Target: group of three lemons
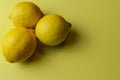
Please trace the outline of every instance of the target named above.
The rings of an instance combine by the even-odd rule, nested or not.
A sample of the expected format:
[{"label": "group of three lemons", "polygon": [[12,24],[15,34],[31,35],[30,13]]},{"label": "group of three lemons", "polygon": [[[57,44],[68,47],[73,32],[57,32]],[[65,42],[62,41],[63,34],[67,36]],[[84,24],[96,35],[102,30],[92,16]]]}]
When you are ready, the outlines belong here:
[{"label": "group of three lemons", "polygon": [[40,9],[37,5],[31,2],[21,2],[17,4],[16,5],[13,9],[9,15],[10,20],[11,20],[15,27],[15,28],[9,31],[4,38],[3,41],[2,47],[3,55],[7,61],[12,63],[25,61],[27,59],[33,54],[36,48],[37,42],[37,38],[44,44],[50,46],[55,46],[59,44],[64,41],[67,36],[69,32],[70,27],[71,27],[70,23],[65,20],[64,18],[59,15],[53,14],[49,14],[44,16],[43,12]]}]

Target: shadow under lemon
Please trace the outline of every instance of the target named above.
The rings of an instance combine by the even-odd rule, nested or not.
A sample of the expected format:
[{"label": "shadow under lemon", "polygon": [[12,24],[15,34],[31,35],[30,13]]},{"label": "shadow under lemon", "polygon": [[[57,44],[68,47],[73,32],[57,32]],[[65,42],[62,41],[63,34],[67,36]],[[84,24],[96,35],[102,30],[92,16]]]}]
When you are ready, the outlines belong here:
[{"label": "shadow under lemon", "polygon": [[47,46],[43,44],[38,40],[37,47],[33,55],[24,62],[22,63],[26,63],[24,64],[29,63],[30,63],[42,60],[47,54],[48,56],[50,51],[50,54],[57,54],[57,51],[62,51],[60,50],[65,48],[66,47],[70,47],[66,49],[70,49],[69,48],[71,49],[73,45],[74,47],[77,43],[78,45],[78,41],[79,43],[81,39],[82,41],[82,35],[77,33],[76,30],[71,29],[69,34],[67,38],[60,44],[56,46],[52,46],[51,48],[51,46]]}]

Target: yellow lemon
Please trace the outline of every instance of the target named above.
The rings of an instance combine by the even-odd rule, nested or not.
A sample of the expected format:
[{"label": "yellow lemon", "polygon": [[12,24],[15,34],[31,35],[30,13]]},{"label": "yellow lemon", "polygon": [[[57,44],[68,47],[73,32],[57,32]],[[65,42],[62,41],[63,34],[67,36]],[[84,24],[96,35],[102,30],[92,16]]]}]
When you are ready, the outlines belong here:
[{"label": "yellow lemon", "polygon": [[21,2],[15,5],[15,6],[9,15],[9,17],[12,21],[15,26],[21,26],[29,28],[34,28],[36,24],[39,20],[42,16],[43,18],[43,13],[42,12],[38,6],[31,2],[26,2],[28,1],[24,2]]},{"label": "yellow lemon", "polygon": [[12,62],[11,63],[24,61],[32,55],[35,50],[37,41],[36,42],[36,38],[32,29],[27,29],[22,27],[18,27],[14,29],[7,33],[3,40],[2,47],[3,55],[8,62]]},{"label": "yellow lemon", "polygon": [[40,19],[36,26],[35,31],[35,33],[38,39],[43,43],[49,46],[55,46],[59,44],[65,40],[69,32],[69,30],[71,26],[71,24],[64,19],[64,18],[59,15],[53,14],[49,14]]}]

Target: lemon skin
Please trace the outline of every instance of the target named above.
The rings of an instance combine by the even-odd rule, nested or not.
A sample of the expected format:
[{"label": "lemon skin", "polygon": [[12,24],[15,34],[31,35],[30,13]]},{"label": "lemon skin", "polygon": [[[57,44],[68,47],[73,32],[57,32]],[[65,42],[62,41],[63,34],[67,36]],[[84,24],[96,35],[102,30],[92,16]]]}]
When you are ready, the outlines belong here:
[{"label": "lemon skin", "polygon": [[19,27],[15,28],[9,31],[5,36],[2,43],[2,49],[3,55],[7,61],[12,63],[25,61],[27,59],[32,55],[35,50],[36,46],[37,43],[36,38],[34,34],[33,30],[27,29],[22,27]]},{"label": "lemon skin", "polygon": [[15,5],[11,12],[10,11],[9,17],[13,24],[17,27],[22,27],[20,26],[30,28],[35,28],[36,23],[40,20],[39,19],[43,17],[43,13],[37,5],[31,2],[25,1],[26,2],[21,2]]},{"label": "lemon skin", "polygon": [[71,27],[71,24],[65,20],[62,16],[55,14],[49,14],[40,19],[36,26],[35,31],[35,33],[38,39],[44,44],[50,46],[55,46],[61,43],[65,40],[68,35],[69,31]]}]

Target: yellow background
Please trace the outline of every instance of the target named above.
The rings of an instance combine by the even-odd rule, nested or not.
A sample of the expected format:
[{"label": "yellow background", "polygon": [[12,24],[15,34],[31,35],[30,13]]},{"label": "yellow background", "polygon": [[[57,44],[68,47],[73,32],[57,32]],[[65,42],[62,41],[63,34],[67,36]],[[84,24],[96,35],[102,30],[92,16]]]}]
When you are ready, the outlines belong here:
[{"label": "yellow background", "polygon": [[[71,33],[71,34],[63,45],[55,47],[47,47],[45,46],[37,51],[36,52],[32,57],[31,61],[29,61],[22,63],[15,63],[13,64],[6,62],[2,54],[1,47],[0,48],[0,80],[120,80],[120,0],[29,0],[37,4],[45,14],[53,13],[58,14],[59,14],[72,24]],[[8,15],[13,7],[17,2],[23,1],[25,0],[0,0],[0,47],[4,36],[7,32],[13,28],[13,26],[12,22],[8,19]]]}]

